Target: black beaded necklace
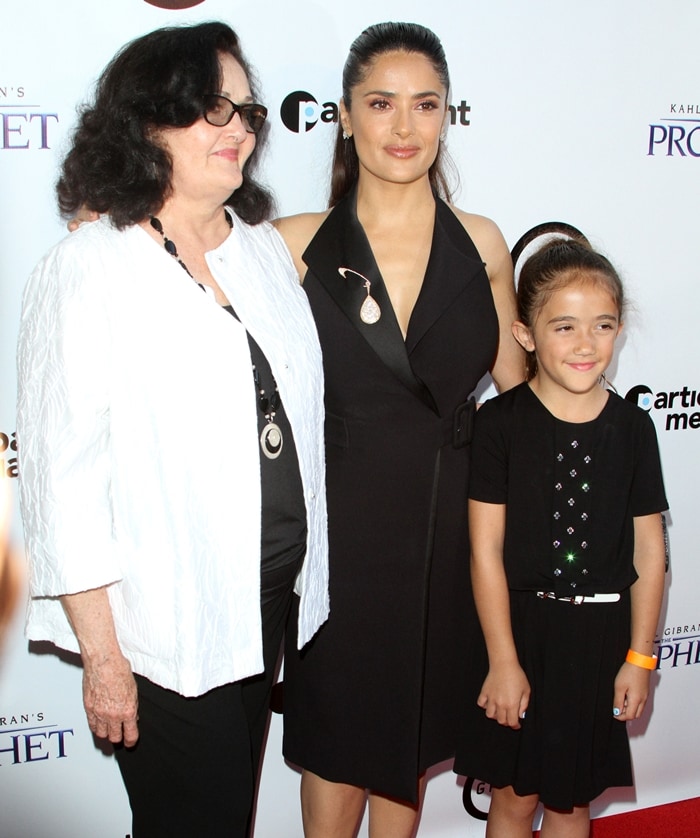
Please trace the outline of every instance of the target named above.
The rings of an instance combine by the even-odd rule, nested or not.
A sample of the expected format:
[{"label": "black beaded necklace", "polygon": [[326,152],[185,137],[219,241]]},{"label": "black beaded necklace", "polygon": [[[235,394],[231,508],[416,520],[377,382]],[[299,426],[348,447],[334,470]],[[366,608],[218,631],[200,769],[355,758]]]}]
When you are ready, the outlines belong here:
[{"label": "black beaded necklace", "polygon": [[[260,410],[267,422],[262,431],[259,439],[262,452],[269,459],[276,459],[280,455],[283,444],[283,438],[281,429],[274,421],[276,413],[280,406],[281,398],[273,375],[272,380],[274,390],[268,398],[265,390],[261,385],[260,375],[257,367],[253,364],[253,377],[257,393],[257,403]],[[164,248],[199,286],[206,293],[208,288],[196,280],[184,262],[179,256],[176,244],[165,235],[161,221],[157,217],[151,216],[150,221],[151,227],[160,234],[163,240]],[[225,212],[225,217],[231,229],[233,225],[233,221],[229,214]],[[232,307],[228,306],[229,311],[236,316]]]},{"label": "black beaded necklace", "polygon": [[[153,229],[160,234],[163,240],[164,249],[171,255],[192,279],[196,279],[194,277],[184,262],[179,256],[176,244],[165,235],[161,220],[154,216],[150,216],[150,223]],[[233,225],[233,221],[230,215],[225,212],[225,217],[230,229]],[[204,289],[202,283],[197,283]]]}]

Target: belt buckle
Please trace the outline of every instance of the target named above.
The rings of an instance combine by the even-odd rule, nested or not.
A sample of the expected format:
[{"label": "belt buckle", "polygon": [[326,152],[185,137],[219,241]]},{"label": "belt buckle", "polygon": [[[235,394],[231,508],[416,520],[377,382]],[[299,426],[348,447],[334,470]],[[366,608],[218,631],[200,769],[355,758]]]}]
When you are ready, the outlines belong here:
[{"label": "belt buckle", "polygon": [[457,407],[454,412],[453,423],[453,435],[452,444],[455,449],[464,448],[472,442],[473,432],[474,418],[476,410],[476,403],[473,395],[467,401]]},{"label": "belt buckle", "polygon": [[554,592],[548,591],[538,591],[536,594],[538,598],[545,599],[551,599],[566,602],[575,605],[581,605],[585,601],[586,597],[582,595],[574,596],[557,596]]}]

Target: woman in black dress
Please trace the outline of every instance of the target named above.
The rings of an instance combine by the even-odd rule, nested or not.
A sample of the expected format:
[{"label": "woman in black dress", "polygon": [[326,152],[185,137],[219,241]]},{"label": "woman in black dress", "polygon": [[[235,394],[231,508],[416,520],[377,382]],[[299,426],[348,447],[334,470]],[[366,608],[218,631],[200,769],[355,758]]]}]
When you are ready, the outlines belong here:
[{"label": "woman in black dress", "polygon": [[314,312],[324,357],[332,615],[313,643],[299,655],[291,630],[285,658],[285,757],[303,767],[302,804],[306,838],[353,835],[369,790],[371,835],[405,836],[413,833],[425,769],[454,755],[455,727],[466,700],[465,675],[474,610],[470,592],[466,508],[472,390],[489,369],[501,390],[524,379],[524,362],[510,333],[514,304],[511,258],[498,228],[488,219],[453,208],[442,168],[444,135],[448,122],[449,75],[442,47],[433,32],[414,24],[386,23],[368,28],[353,44],[345,69],[329,211],[283,219],[277,224],[291,250]]}]

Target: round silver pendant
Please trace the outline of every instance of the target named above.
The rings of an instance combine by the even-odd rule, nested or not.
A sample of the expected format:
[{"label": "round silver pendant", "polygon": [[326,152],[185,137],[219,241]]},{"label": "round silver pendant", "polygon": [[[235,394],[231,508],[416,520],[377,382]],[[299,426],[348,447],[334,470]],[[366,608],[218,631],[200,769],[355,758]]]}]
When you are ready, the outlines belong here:
[{"label": "round silver pendant", "polygon": [[270,422],[263,429],[260,436],[260,444],[263,454],[270,459],[276,459],[280,455],[283,445],[283,439],[281,430],[277,424]]}]

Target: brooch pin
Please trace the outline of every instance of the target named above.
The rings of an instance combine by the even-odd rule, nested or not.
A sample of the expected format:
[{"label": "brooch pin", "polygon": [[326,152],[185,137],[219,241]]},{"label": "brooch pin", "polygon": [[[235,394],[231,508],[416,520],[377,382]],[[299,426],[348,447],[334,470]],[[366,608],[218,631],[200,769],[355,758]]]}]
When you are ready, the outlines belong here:
[{"label": "brooch pin", "polygon": [[350,268],[344,267],[339,267],[338,272],[342,277],[347,279],[347,272],[354,274],[362,280],[367,292],[367,296],[360,309],[360,319],[365,323],[370,325],[378,322],[381,316],[381,310],[377,302],[371,295],[371,284],[370,280],[360,273]]}]

